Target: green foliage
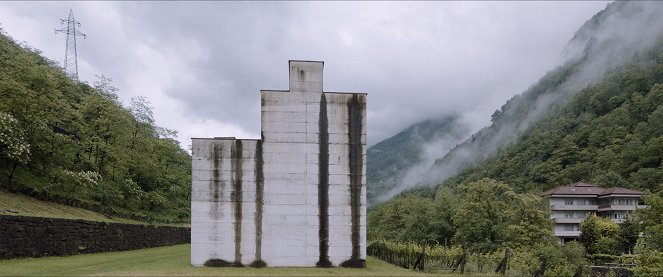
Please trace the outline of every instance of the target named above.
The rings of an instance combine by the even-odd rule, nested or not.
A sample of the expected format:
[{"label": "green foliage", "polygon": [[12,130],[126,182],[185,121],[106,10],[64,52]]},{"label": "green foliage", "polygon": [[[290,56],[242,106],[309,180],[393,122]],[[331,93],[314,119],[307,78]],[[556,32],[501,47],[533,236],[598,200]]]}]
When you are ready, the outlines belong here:
[{"label": "green foliage", "polygon": [[[603,186],[620,186],[651,192],[646,201],[650,208],[638,211],[637,222],[627,220],[621,228],[609,220],[591,216],[583,224],[581,242],[592,257],[614,257],[619,254],[632,252],[636,238],[642,229],[645,235],[643,251],[652,251],[642,257],[651,260],[643,263],[652,265],[659,261],[654,251],[663,252],[663,146],[663,38],[658,38],[652,47],[635,54],[630,61],[609,71],[600,79],[574,91],[568,91],[566,84],[574,75],[587,59],[570,62],[551,71],[524,93],[513,97],[491,116],[492,125],[478,132],[434,163],[446,173],[454,175],[457,168],[463,170],[437,187],[455,190],[452,224],[456,246],[466,242],[474,253],[490,253],[506,245],[514,249],[515,259],[524,261],[519,270],[525,275],[534,273],[544,256],[551,264],[561,264],[565,255],[577,257],[565,262],[577,266],[576,260],[582,260],[582,246],[575,244],[569,254],[542,239],[551,236],[535,232],[550,229],[544,207],[537,204],[516,205],[512,203],[527,203],[527,192],[537,194],[547,189],[580,181],[590,181]],[[572,276],[574,268],[561,268],[546,272],[546,275]],[[647,270],[645,276],[661,275],[659,271]],[[382,228],[388,229],[388,221],[382,221]],[[533,251],[515,251],[530,246]],[[606,18],[600,14],[595,18]],[[527,238],[533,233],[538,235]]]},{"label": "green foliage", "polygon": [[630,254],[633,253],[635,245],[637,244],[637,241],[640,236],[641,228],[639,223],[631,217],[627,219],[619,225],[618,241],[621,252]]},{"label": "green foliage", "polygon": [[585,248],[589,254],[594,254],[596,251],[596,245],[597,241],[601,238],[598,228],[598,222],[599,218],[593,213],[588,216],[581,222],[580,227],[581,234],[580,235],[579,241]]},{"label": "green foliage", "polygon": [[457,188],[460,194],[457,207],[453,218],[456,231],[454,241],[459,244],[468,243],[478,252],[492,252],[500,242],[513,247],[519,247],[552,240],[552,226],[547,212],[542,206],[542,199],[535,195],[515,193],[509,185],[489,179],[484,179],[479,181],[463,185]]},{"label": "green foliage", "polygon": [[579,239],[580,243],[584,246],[588,254],[613,254],[615,255],[621,253],[618,239],[619,227],[618,225],[610,220],[596,216],[594,213],[590,213],[580,224],[580,229],[581,233]]},{"label": "green foliage", "polygon": [[455,191],[448,188],[441,187],[437,192],[434,199],[427,198],[414,194],[408,194],[395,198],[372,209],[367,218],[368,225],[367,234],[369,240],[387,240],[401,242],[419,242],[424,241],[443,245],[451,243],[466,244],[475,252],[488,253],[503,245],[511,247],[520,247],[552,240],[552,229],[550,220],[542,199],[536,195],[515,193],[508,185],[492,180],[487,179],[458,187]]},{"label": "green foliage", "polygon": [[30,151],[30,146],[26,141],[24,132],[19,123],[12,115],[4,112],[0,112],[0,153],[3,158],[24,164],[28,162]]},{"label": "green foliage", "polygon": [[70,80],[54,62],[45,59],[32,49],[20,46],[5,35],[0,34],[0,126],[0,184],[10,190],[30,191],[53,199],[115,214],[138,217],[147,220],[170,221],[187,221],[189,217],[190,156],[172,137],[174,132],[154,125],[151,107],[147,99],[140,97],[134,99],[129,107],[125,108],[117,100],[117,88],[113,87],[112,80],[104,76],[100,76],[94,87]]},{"label": "green foliage", "polygon": [[532,276],[536,271],[540,270],[542,261],[545,260],[546,267],[544,276],[573,276],[578,267],[585,264],[584,254],[581,247],[575,243],[568,246],[561,246],[556,243],[543,243],[529,246],[528,248],[524,248],[514,251],[514,255],[511,263],[512,267],[520,272],[524,276]]},{"label": "green foliage", "polygon": [[603,253],[608,254],[617,255],[621,253],[620,250],[619,243],[617,239],[613,237],[600,237],[596,242],[594,249],[597,253]]},{"label": "green foliage", "polygon": [[[507,255],[509,266],[512,270],[509,275],[532,276],[534,272],[540,269],[542,260],[546,259],[546,267],[545,276],[573,276],[577,269],[587,264],[583,247],[577,243],[569,243],[563,246],[559,245],[555,242],[548,242],[544,243],[538,243],[518,248],[510,248],[500,247],[489,253],[467,252],[467,258],[469,271],[487,273],[493,273],[503,258]],[[367,254],[406,268],[411,268],[422,249],[421,244],[386,241],[374,241],[368,243]],[[446,247],[436,244],[426,246],[425,252],[426,268],[444,268],[452,271],[454,263],[458,261],[463,253],[462,248],[458,246]]]},{"label": "green foliage", "polygon": [[[373,256],[393,264],[399,265],[404,268],[411,268],[415,263],[422,249],[422,245],[415,243],[406,243],[381,240],[370,242],[367,247],[367,255]],[[448,248],[438,245],[434,245],[430,246],[426,245],[426,259],[427,263],[443,261],[447,261],[458,255],[462,252],[460,248],[456,247],[452,248]]]},{"label": "green foliage", "polygon": [[[657,191],[663,182],[663,74],[663,59],[655,58],[663,55],[663,40],[659,40],[655,46],[635,57],[631,63],[615,69],[601,81],[575,92],[567,100],[559,100],[542,112],[543,116],[524,129],[512,143],[445,182],[448,187],[487,178],[492,178],[512,185],[519,191],[542,190],[579,181],[591,181],[604,186],[621,186],[643,190]],[[508,101],[502,109],[506,110],[529,111],[536,105],[536,88],[543,86],[542,91],[554,91],[553,87],[546,87],[541,83],[555,73],[561,77],[563,71],[553,71],[527,92]],[[494,135],[505,122],[521,122],[527,120],[527,112],[503,113],[502,117],[509,117],[495,121],[493,125],[477,133],[472,143],[474,148],[483,149],[489,146],[486,137]]]},{"label": "green foliage", "polygon": [[663,252],[658,250],[652,249],[648,249],[639,245],[636,249],[636,253],[638,254],[635,259],[637,266],[633,270],[636,276],[663,276]]},{"label": "green foliage", "polygon": [[445,238],[450,239],[453,234],[450,222],[450,215],[448,210],[443,209],[449,207],[450,203],[436,203],[431,199],[413,195],[409,195],[396,198],[388,203],[379,205],[373,209],[367,218],[368,226],[367,234],[368,238],[374,240],[383,239],[403,242],[440,241],[444,242]]},{"label": "green foliage", "polygon": [[645,196],[644,200],[648,207],[637,211],[637,218],[640,220],[643,227],[645,242],[647,248],[662,252],[663,252],[663,197],[657,194],[651,194]]},{"label": "green foliage", "polygon": [[571,264],[576,268],[587,264],[585,248],[578,242],[573,241],[564,244],[561,249],[563,255],[568,261]]}]

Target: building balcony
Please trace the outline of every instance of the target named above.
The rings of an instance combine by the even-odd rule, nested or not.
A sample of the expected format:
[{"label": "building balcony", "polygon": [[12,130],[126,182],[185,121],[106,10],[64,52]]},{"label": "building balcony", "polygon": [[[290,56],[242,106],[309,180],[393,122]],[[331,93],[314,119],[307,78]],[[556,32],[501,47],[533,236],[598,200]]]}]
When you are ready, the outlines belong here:
[{"label": "building balcony", "polygon": [[585,218],[551,218],[553,219],[555,223],[570,223],[577,224],[581,223],[584,219]]},{"label": "building balcony", "polygon": [[644,205],[617,205],[606,204],[602,205],[599,205],[597,210],[601,212],[606,211],[633,211],[637,209],[644,209],[648,206]]},{"label": "building balcony", "polygon": [[567,211],[571,210],[586,211],[595,211],[599,208],[598,207],[597,205],[550,205],[549,208],[552,211]]},{"label": "building balcony", "polygon": [[627,220],[628,219],[619,219],[611,218],[611,221],[615,223],[620,224]]},{"label": "building balcony", "polygon": [[555,237],[576,238],[580,236],[580,231],[555,231],[554,234]]}]

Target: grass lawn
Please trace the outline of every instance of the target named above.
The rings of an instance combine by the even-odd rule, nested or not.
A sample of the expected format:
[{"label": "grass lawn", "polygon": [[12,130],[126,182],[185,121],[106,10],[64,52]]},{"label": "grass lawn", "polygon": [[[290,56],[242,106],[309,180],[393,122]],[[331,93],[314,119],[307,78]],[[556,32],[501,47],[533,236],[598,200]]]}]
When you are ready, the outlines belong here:
[{"label": "grass lawn", "polygon": [[115,217],[111,218],[99,213],[84,209],[50,202],[42,201],[28,196],[0,191],[0,214],[11,215],[31,216],[36,217],[48,217],[70,219],[80,219],[93,221],[114,222],[126,223],[145,224],[145,223],[129,219],[119,218]]},{"label": "grass lawn", "polygon": [[366,269],[333,268],[224,268],[194,267],[190,266],[190,244],[179,245],[131,251],[79,255],[63,257],[27,258],[26,259],[0,260],[0,276],[33,275],[64,275],[68,276],[83,275],[109,275],[116,276],[120,275],[129,276],[145,275],[160,276],[168,275],[205,276],[218,275],[227,276],[431,276],[431,275],[401,268],[372,257],[368,257]]},{"label": "grass lawn", "polygon": [[84,209],[46,201],[42,201],[31,197],[19,194],[11,193],[0,190],[0,214],[5,215],[13,215],[37,217],[62,218],[65,219],[79,219],[91,221],[110,222],[122,223],[139,224],[159,225],[183,227],[187,227],[191,224],[186,223],[178,224],[152,223],[148,223],[135,220],[117,217],[110,217],[97,212]]}]

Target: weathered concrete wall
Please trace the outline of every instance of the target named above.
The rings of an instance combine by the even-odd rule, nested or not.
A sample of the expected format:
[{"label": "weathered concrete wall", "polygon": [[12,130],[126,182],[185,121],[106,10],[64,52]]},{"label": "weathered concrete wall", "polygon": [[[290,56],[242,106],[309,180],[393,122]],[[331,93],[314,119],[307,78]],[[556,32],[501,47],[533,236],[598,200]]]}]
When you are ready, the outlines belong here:
[{"label": "weathered concrete wall", "polygon": [[256,140],[237,140],[230,138],[219,138],[215,139],[194,139],[192,146],[193,158],[192,215],[191,222],[194,235],[192,235],[192,265],[203,265],[208,259],[220,259],[237,265],[248,264],[260,259],[256,252],[256,242],[259,238],[260,230],[256,230],[256,220],[260,219],[260,208],[255,203],[261,204],[262,199],[261,164],[260,148],[262,143]]},{"label": "weathered concrete wall", "polygon": [[[366,182],[365,178],[366,110],[366,94],[322,92],[322,62],[290,61],[290,91],[261,91],[262,141],[242,141],[243,151],[234,155],[242,160],[232,159],[233,147],[239,141],[231,139],[193,139],[192,252],[192,265],[201,265],[210,260],[222,260],[221,264],[234,265],[263,262],[270,266],[364,266],[366,239]],[[235,195],[241,195],[241,206],[229,198],[235,188]],[[216,187],[223,192],[214,197]],[[241,185],[230,186],[235,183],[241,178]],[[242,211],[238,219],[236,211]]]},{"label": "weathered concrete wall", "polygon": [[112,223],[52,218],[0,215],[0,259],[49,256],[57,256],[100,252],[129,250],[170,245],[188,243],[190,239],[190,229],[185,227],[153,226],[147,225]]}]

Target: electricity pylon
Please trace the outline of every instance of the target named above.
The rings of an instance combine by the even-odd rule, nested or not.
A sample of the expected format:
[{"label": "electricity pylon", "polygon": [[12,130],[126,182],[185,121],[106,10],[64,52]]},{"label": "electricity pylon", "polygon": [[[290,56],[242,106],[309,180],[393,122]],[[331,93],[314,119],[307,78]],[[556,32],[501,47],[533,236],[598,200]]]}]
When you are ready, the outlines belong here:
[{"label": "electricity pylon", "polygon": [[60,29],[55,29],[55,33],[66,33],[67,37],[64,64],[64,68],[67,75],[74,80],[78,80],[77,54],[76,41],[77,36],[87,37],[86,35],[76,29],[77,25],[79,27],[82,25],[74,19],[73,11],[70,8],[70,13],[67,20],[61,19],[61,24],[67,23],[67,27]]}]

